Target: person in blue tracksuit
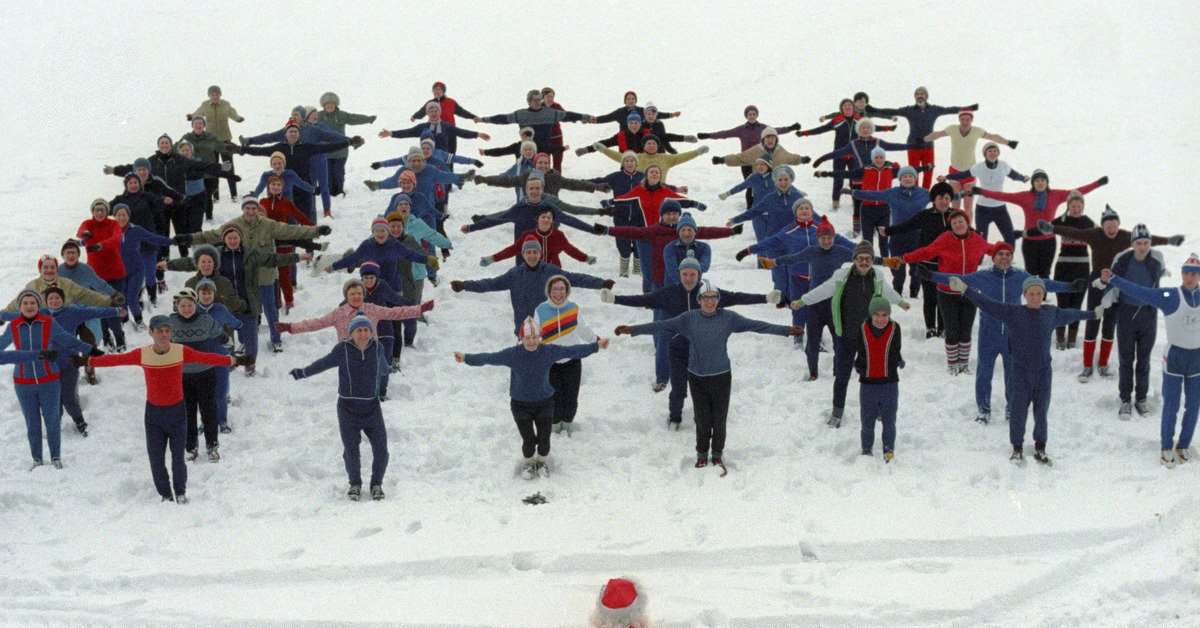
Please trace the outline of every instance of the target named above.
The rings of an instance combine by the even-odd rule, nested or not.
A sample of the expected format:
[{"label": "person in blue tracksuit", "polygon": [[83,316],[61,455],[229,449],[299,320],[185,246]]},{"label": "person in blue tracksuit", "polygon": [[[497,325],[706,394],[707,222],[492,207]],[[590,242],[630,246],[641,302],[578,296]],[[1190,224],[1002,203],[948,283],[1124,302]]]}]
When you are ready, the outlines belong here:
[{"label": "person in blue tracksuit", "polygon": [[699,309],[690,310],[672,318],[635,325],[622,325],[617,327],[614,333],[635,336],[665,332],[686,337],[689,343],[687,366],[689,387],[693,401],[694,417],[697,426],[696,435],[697,469],[708,465],[710,450],[712,465],[721,466],[726,433],[726,425],[731,389],[731,367],[727,351],[729,338],[734,333],[747,332],[783,336],[795,335],[802,332],[801,328],[778,325],[745,318],[731,310],[718,308],[721,292],[711,280],[703,280],[698,289]]},{"label": "person in blue tracksuit", "polygon": [[[593,226],[563,211],[561,203],[551,203],[548,197],[543,195],[544,183],[542,176],[536,172],[532,172],[526,181],[525,188],[525,199],[505,211],[481,217],[470,224],[466,224],[461,227],[463,234],[486,229],[506,223],[513,223],[513,241],[517,241],[523,233],[537,228],[537,217],[545,205],[553,205],[555,209],[555,226],[563,225],[572,227],[589,233],[593,233]],[[598,214],[606,213],[598,209],[589,213]],[[574,206],[570,207],[574,210],[579,210]]]},{"label": "person in blue tracksuit", "polygon": [[380,400],[380,387],[383,374],[389,370],[389,355],[385,354],[383,346],[374,335],[374,330],[368,317],[360,311],[349,323],[350,338],[336,344],[327,355],[307,366],[290,370],[290,375],[297,381],[333,368],[338,368],[339,378],[337,410],[339,429],[344,449],[343,457],[350,484],[348,496],[356,502],[361,494],[362,481],[359,448],[362,433],[366,435],[371,447],[373,457],[369,489],[374,500],[384,499],[382,485],[389,458],[386,429],[384,424]]},{"label": "person in blue tracksuit", "polygon": [[[888,224],[882,227],[904,223],[931,204],[930,190],[917,185],[917,171],[912,167],[899,168],[897,173],[898,185],[882,190],[852,190],[852,197],[859,201],[879,201],[887,204],[890,211]],[[920,247],[920,233],[913,231],[888,237],[882,229],[877,229],[881,241],[887,238],[890,254],[899,257]],[[898,268],[892,270],[893,288],[898,292],[902,292],[906,274],[912,275],[913,265],[902,265]],[[920,283],[914,278],[910,285],[910,297],[916,298]]]},{"label": "person in blue tracksuit", "polygon": [[[64,262],[58,267],[58,275],[82,286],[110,297],[118,291],[117,285],[121,287],[122,300],[125,294],[123,289],[125,277],[110,283],[100,278],[91,266],[79,260],[81,245],[74,239],[65,241],[60,250]],[[123,349],[125,340],[120,317],[113,319],[89,319],[84,324],[98,343],[102,339],[107,347],[118,347]]]},{"label": "person in blue tracksuit", "polygon": [[113,207],[113,217],[121,225],[123,232],[121,243],[121,258],[126,271],[125,291],[124,296],[129,312],[135,323],[135,328],[143,329],[141,295],[144,288],[151,293],[151,302],[155,301],[156,287],[155,271],[157,248],[171,244],[171,239],[153,232],[130,222],[130,210],[128,206],[120,203]]},{"label": "person in blue tracksuit", "polygon": [[422,137],[425,133],[429,133],[435,141],[435,147],[449,153],[456,152],[456,146],[451,146],[449,137],[469,139],[478,138],[486,141],[490,141],[490,136],[486,133],[460,128],[441,119],[441,106],[436,102],[430,100],[425,109],[429,119],[407,129],[387,130],[380,131],[379,137],[406,138],[413,138]]},{"label": "person in blue tracksuit", "polygon": [[[359,273],[365,289],[363,301],[384,307],[393,307],[403,305],[415,305],[416,303],[400,295],[384,279],[380,278],[380,266],[376,262],[366,261],[359,266]],[[397,331],[404,328],[398,324],[406,321],[380,321],[376,336],[383,346],[389,362],[389,369],[383,373],[380,386],[380,400],[386,402],[389,398],[387,394],[390,373],[398,370],[391,359],[397,339]],[[408,319],[415,323],[417,319]]]},{"label": "person in blue tracksuit", "polygon": [[[1150,356],[1157,335],[1157,309],[1127,292],[1111,290],[1102,303],[1106,308],[1114,303],[1117,316],[1117,345],[1119,360],[1119,377],[1118,386],[1121,405],[1118,417],[1127,421],[1132,415],[1131,403],[1141,417],[1149,414],[1147,399],[1149,386]],[[1165,269],[1161,253],[1152,250],[1150,233],[1144,224],[1137,224],[1131,234],[1131,248],[1116,254],[1111,265],[1111,273],[1139,286],[1157,288]]]},{"label": "person in blue tracksuit", "polygon": [[851,332],[857,345],[854,367],[859,376],[860,388],[861,447],[863,455],[872,455],[874,440],[874,426],[877,419],[882,423],[882,441],[885,463],[893,459],[895,440],[895,429],[899,398],[898,383],[898,370],[905,366],[901,350],[902,332],[900,325],[890,319],[891,304],[883,297],[873,297],[869,304],[870,318]]},{"label": "person in blue tracksuit", "polygon": [[664,271],[664,285],[679,282],[679,265],[682,260],[689,257],[694,258],[700,265],[701,273],[707,272],[711,264],[711,246],[706,242],[696,239],[697,225],[690,212],[683,212],[675,227],[679,238],[666,245],[663,251]]},{"label": "person in blue tracksuit", "polygon": [[[212,279],[204,278],[196,282],[194,288],[198,297],[197,309],[206,313],[230,333],[230,330],[240,330],[243,322],[223,304],[216,302],[216,284]],[[217,366],[213,368],[216,376],[215,394],[218,429],[221,434],[227,434],[232,431],[228,421],[228,398],[230,387],[230,366]],[[227,345],[211,345],[211,352],[223,355],[231,354]]]},{"label": "person in blue tracksuit", "polygon": [[377,181],[364,181],[368,188],[373,190],[384,189],[396,189],[399,185],[399,178],[403,172],[412,172],[416,181],[415,190],[424,195],[437,207],[443,205],[447,190],[451,186],[462,187],[464,182],[472,179],[476,173],[473,169],[461,174],[443,170],[428,164],[425,156],[419,147],[412,147],[404,156],[405,164],[390,177]]},{"label": "person in blue tracksuit", "polygon": [[[772,175],[773,166],[769,158],[764,155],[755,160],[754,169],[742,182],[734,186],[725,192],[718,194],[718,198],[725,200],[730,196],[745,190],[749,193],[748,199],[757,199],[770,192],[774,187],[774,181]],[[758,215],[750,218],[756,241],[760,240],[770,235],[767,231],[767,218],[763,215]],[[754,203],[748,203],[748,207],[752,207]]]},{"label": "person in blue tracksuit", "polygon": [[[27,433],[34,467],[43,464],[42,446],[43,422],[52,463],[57,468],[62,468],[60,452],[61,420],[60,372],[57,361],[48,357],[16,363],[13,373],[14,389],[26,421]],[[42,297],[32,290],[22,290],[17,299],[19,316],[10,322],[6,332],[0,335],[0,351],[12,345],[14,349],[34,351],[53,350],[63,353],[93,353],[93,347],[79,340],[60,326],[48,315],[41,313]]]},{"label": "person in blue tracksuit", "polygon": [[[756,196],[754,205],[730,219],[728,226],[749,220],[759,219],[762,223],[762,235],[757,238],[758,243],[792,226],[794,217],[796,203],[806,195],[792,186],[795,176],[794,171],[790,166],[782,165],[776,167],[772,172],[774,187],[769,191]],[[786,294],[789,282],[785,270],[781,268],[772,268],[771,273],[775,288]],[[775,257],[783,253],[773,248],[761,250],[766,257]]]},{"label": "person in blue tracksuit", "polygon": [[[620,169],[603,177],[587,179],[591,183],[606,184],[611,188],[613,198],[626,195],[644,180],[645,174],[637,169],[638,160],[636,152],[626,150],[622,155]],[[613,226],[645,227],[645,218],[638,204],[633,202],[622,202],[613,204],[612,212]],[[637,250],[634,241],[624,238],[616,238],[615,244],[620,257],[619,269],[621,277],[629,277],[630,257],[635,260],[635,272],[641,272],[640,263],[636,261]]]},{"label": "person in blue tracksuit", "polygon": [[316,192],[316,188],[302,178],[294,171],[286,168],[287,158],[281,151],[271,155],[269,161],[270,169],[262,173],[258,184],[251,195],[256,197],[260,196],[267,187],[269,180],[272,176],[279,176],[284,181],[283,197],[289,200],[294,200],[293,189],[297,188],[311,195]]},{"label": "person in blue tracksuit", "polygon": [[1024,462],[1023,445],[1030,404],[1033,405],[1035,458],[1040,463],[1049,464],[1050,460],[1045,450],[1048,437],[1048,416],[1053,374],[1051,366],[1050,346],[1055,328],[1077,320],[1092,320],[1097,314],[1091,310],[1061,309],[1055,306],[1044,304],[1045,282],[1041,277],[1031,275],[1022,282],[1022,293],[1025,299],[1025,305],[1001,303],[985,296],[956,275],[950,277],[948,283],[953,290],[961,292],[973,304],[1005,325],[1008,332],[1008,350],[1013,362],[1010,379],[1005,385],[1010,399],[1009,410],[1010,416],[1009,431],[1013,452],[1009,460],[1019,464]]},{"label": "person in blue tracksuit", "polygon": [[[1004,322],[984,311],[980,317],[978,340],[979,351],[976,368],[975,393],[978,412],[976,420],[985,425],[991,420],[991,399],[992,383],[996,358],[1000,357],[1002,361],[1002,376],[1005,386],[1006,418],[1011,402],[1011,381],[1014,364],[1008,348],[1011,337],[1008,329]],[[1005,241],[994,243],[991,253],[993,267],[964,275],[928,271],[924,266],[918,267],[917,276],[922,279],[928,279],[942,285],[947,285],[950,277],[958,276],[968,285],[976,289],[989,298],[1000,303],[1020,305],[1024,282],[1031,274],[1012,265],[1013,247]],[[1085,292],[1087,285],[1086,278],[1070,283],[1048,280],[1044,282],[1045,292]]]},{"label": "person in blue tracksuit", "polygon": [[347,254],[326,268],[327,272],[349,269],[357,266],[366,261],[372,261],[379,265],[379,277],[385,280],[390,286],[401,285],[402,279],[399,275],[399,263],[403,260],[419,264],[431,264],[437,259],[421,252],[415,251],[406,246],[400,241],[390,236],[388,222],[384,216],[378,216],[371,222],[371,237],[363,241],[354,252]]},{"label": "person in blue tracksuit", "polygon": [[612,288],[615,282],[590,275],[565,271],[557,266],[542,262],[541,244],[536,240],[527,240],[522,244],[521,251],[522,262],[501,275],[487,279],[462,281],[456,280],[451,282],[452,291],[480,292],[509,291],[513,313],[514,333],[520,334],[521,325],[545,299],[545,284],[552,276],[561,275],[567,278],[573,288],[586,288],[591,289]]},{"label": "person in blue tracksuit", "polygon": [[[1164,357],[1162,393],[1163,397],[1160,462],[1169,469],[1194,457],[1190,447],[1200,410],[1200,258],[1193,252],[1182,266],[1182,284],[1177,288],[1157,288],[1140,285],[1107,269],[1101,271],[1100,280],[1116,290],[1163,312],[1169,346]],[[1174,439],[1178,413],[1182,394],[1187,396],[1178,441]]]},{"label": "person in blue tracksuit", "polygon": [[560,360],[583,359],[608,346],[608,340],[599,338],[595,342],[566,346],[559,344],[541,344],[541,323],[533,315],[522,320],[519,330],[520,343],[497,352],[468,354],[454,352],[456,362],[474,366],[504,366],[510,369],[510,408],[522,440],[522,473],[525,479],[532,479],[535,474],[548,475],[548,466],[554,410],[554,390],[549,381],[550,372],[554,364]]},{"label": "person in blue tracksuit", "polygon": [[[774,258],[773,265],[786,267],[791,275],[808,274],[807,286],[818,286],[829,280],[837,269],[853,260],[853,243],[838,234],[829,220],[823,220],[816,229],[817,244],[808,246],[795,253]],[[818,362],[824,330],[828,328],[831,340],[836,341],[831,304],[827,299],[805,306],[805,335],[807,339],[805,350],[809,373],[807,381],[817,380]]]},{"label": "person in blue tracksuit", "polygon": [[[699,289],[701,276],[704,270],[698,259],[687,255],[679,264],[675,279],[653,292],[637,295],[613,295],[609,289],[601,292],[602,301],[630,307],[648,308],[662,313],[661,320],[670,319],[689,311],[699,309]],[[687,336],[676,334],[669,336],[669,379],[670,383],[668,429],[678,430],[682,419],[683,402],[687,398],[688,358],[690,345]],[[763,294],[753,294],[721,290],[719,294],[719,307],[767,303],[778,304],[781,298],[777,290]]]},{"label": "person in blue tracksuit", "polygon": [[[294,171],[303,180],[312,184],[315,180],[312,169],[312,156],[333,152],[346,148],[351,143],[345,136],[335,133],[326,139],[307,141],[303,139],[305,135],[312,137],[326,132],[311,125],[303,125],[291,119],[283,129],[283,138],[270,145],[264,146],[254,146],[249,143],[263,139],[264,135],[249,139],[238,148],[239,154],[248,154],[262,156],[270,156],[277,152],[281,153],[285,156],[287,169]],[[293,200],[298,209],[316,223],[316,212],[313,195],[293,186]],[[361,138],[356,138],[355,144],[360,146]],[[304,114],[296,112],[294,116]]]}]

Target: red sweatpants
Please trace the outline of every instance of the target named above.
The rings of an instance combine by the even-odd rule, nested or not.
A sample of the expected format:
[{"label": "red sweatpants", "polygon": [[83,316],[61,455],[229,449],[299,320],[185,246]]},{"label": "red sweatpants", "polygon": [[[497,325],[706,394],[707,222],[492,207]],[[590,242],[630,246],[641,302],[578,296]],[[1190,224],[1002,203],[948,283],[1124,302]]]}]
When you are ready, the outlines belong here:
[{"label": "red sweatpants", "polygon": [[[933,147],[910,149],[907,152],[909,165],[915,168],[928,164],[932,166],[934,163],[935,152]],[[922,173],[922,187],[927,189],[931,187],[932,183],[933,174],[932,168]]]}]

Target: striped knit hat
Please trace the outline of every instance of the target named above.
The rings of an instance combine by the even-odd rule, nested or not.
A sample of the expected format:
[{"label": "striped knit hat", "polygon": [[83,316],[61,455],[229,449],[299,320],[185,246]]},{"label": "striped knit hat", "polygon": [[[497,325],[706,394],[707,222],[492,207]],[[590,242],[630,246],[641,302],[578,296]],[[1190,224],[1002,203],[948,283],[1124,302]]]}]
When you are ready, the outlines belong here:
[{"label": "striped knit hat", "polygon": [[702,267],[699,261],[695,257],[693,251],[688,250],[685,258],[679,262],[678,268],[679,270],[690,269],[696,270],[698,272],[702,272]]},{"label": "striped knit hat", "polygon": [[370,229],[373,234],[376,229],[383,229],[386,233],[388,226],[388,222],[383,215],[378,215],[371,221]]},{"label": "striped knit hat", "polygon": [[373,332],[374,328],[370,320],[363,311],[359,310],[355,314],[348,326],[348,332],[352,333],[357,329],[365,327]]},{"label": "striped knit hat", "polygon": [[413,172],[409,170],[405,170],[398,175],[397,181],[398,183],[406,181],[409,181],[412,185],[416,186],[416,176]]},{"label": "striped knit hat", "polygon": [[534,236],[530,236],[521,243],[521,252],[523,253],[527,250],[534,249],[541,251],[542,247],[538,238]]},{"label": "striped knit hat", "polygon": [[380,273],[381,268],[379,264],[373,261],[365,261],[360,265],[359,270],[360,276],[372,275],[378,277]]},{"label": "striped knit hat", "polygon": [[1192,273],[1200,273],[1200,259],[1195,252],[1192,252],[1184,263],[1182,269],[1183,272]]},{"label": "striped knit hat", "polygon": [[533,337],[540,337],[541,333],[541,324],[535,313],[534,315],[529,316],[523,321],[520,332],[520,338]]},{"label": "striped knit hat", "polygon": [[207,288],[215,293],[216,291],[216,285],[214,281],[207,278],[205,278],[198,281],[195,285],[195,290],[197,294],[204,289]]},{"label": "striped knit hat", "polygon": [[1151,236],[1147,226],[1143,223],[1136,224],[1131,233],[1131,242],[1135,242],[1140,239],[1145,239],[1149,240]]}]

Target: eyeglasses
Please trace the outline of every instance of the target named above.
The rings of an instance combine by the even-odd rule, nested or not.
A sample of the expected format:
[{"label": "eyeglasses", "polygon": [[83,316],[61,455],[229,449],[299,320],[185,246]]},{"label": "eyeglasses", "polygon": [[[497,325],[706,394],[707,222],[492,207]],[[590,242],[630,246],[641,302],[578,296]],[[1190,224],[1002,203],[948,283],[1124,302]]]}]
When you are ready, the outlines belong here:
[{"label": "eyeglasses", "polygon": [[719,297],[716,295],[705,294],[705,295],[700,295],[699,300],[705,301],[703,300],[710,300],[714,301],[718,300]]},{"label": "eyeglasses", "polygon": [[871,256],[862,255],[855,257],[855,262],[867,262],[869,263],[873,261],[873,259]]}]

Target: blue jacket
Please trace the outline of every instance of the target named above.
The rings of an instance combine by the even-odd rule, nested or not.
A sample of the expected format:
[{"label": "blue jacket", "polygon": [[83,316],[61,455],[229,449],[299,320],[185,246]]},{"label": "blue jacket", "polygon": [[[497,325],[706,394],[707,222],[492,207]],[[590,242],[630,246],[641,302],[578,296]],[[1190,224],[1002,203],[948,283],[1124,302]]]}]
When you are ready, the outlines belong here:
[{"label": "blue jacket", "polygon": [[682,314],[673,318],[632,326],[632,336],[661,332],[668,332],[686,337],[689,343],[688,372],[700,376],[710,376],[729,372],[731,368],[727,352],[728,338],[734,333],[752,331],[757,333],[787,336],[790,331],[789,327],[748,319],[728,309],[719,309],[710,316],[697,309]]},{"label": "blue jacket", "polygon": [[[819,246],[817,232],[817,222],[821,219],[817,218],[812,222],[803,225],[793,222],[791,226],[763,239],[758,243],[747,248],[751,253],[760,254],[776,253],[785,257],[799,253],[805,249],[814,246]],[[794,276],[805,278],[810,277],[809,266],[802,262],[789,262],[788,267],[788,273]],[[840,245],[852,250],[857,244],[838,234],[835,234],[835,245]]]},{"label": "blue jacket", "polygon": [[[436,225],[441,217],[441,213],[434,206],[430,199],[426,196],[418,192],[414,189],[412,193],[408,195],[411,201],[410,208],[410,214],[416,216],[429,225]],[[389,201],[385,215],[390,213],[395,210],[397,202],[397,197],[404,192],[400,192],[393,195]]]},{"label": "blue jacket", "polygon": [[874,116],[896,116],[905,118],[909,125],[908,143],[915,147],[927,148],[933,146],[933,142],[926,142],[923,138],[932,133],[939,117],[958,113],[963,107],[945,106],[938,106],[926,103],[924,107],[919,107],[915,104],[892,109],[867,106],[865,111]]},{"label": "blue jacket", "polygon": [[[414,192],[422,194],[436,205],[444,197],[448,187],[454,185],[462,187],[464,180],[461,174],[446,171],[427,164],[419,173],[414,172],[417,182]],[[398,189],[398,178],[400,173],[410,169],[406,166],[402,166],[392,176],[379,182],[379,189]],[[439,196],[439,189],[442,193]]]},{"label": "blue jacket", "polygon": [[878,146],[887,151],[893,151],[908,150],[909,145],[884,141],[872,136],[869,140],[861,137],[856,137],[847,144],[821,156],[813,163],[814,167],[827,160],[842,157],[851,157],[852,168],[862,168],[872,163],[870,152]]},{"label": "blue jacket", "polygon": [[573,288],[602,289],[605,283],[603,279],[590,275],[566,271],[557,266],[543,262],[532,268],[522,260],[521,262],[501,275],[486,279],[464,281],[464,290],[470,292],[488,292],[508,290],[513,311],[514,333],[519,330],[524,319],[533,314],[537,306],[546,299],[546,283],[552,276],[561,275],[567,278]]},{"label": "blue jacket", "polygon": [[549,382],[549,372],[554,363],[560,360],[581,359],[596,353],[599,349],[599,343],[594,343],[566,346],[555,344],[543,344],[533,351],[529,351],[519,344],[494,353],[465,354],[464,363],[473,366],[495,365],[511,368],[510,397],[516,401],[531,403],[542,401],[551,397],[554,393],[554,389]]},{"label": "blue jacket", "polygon": [[678,267],[680,262],[687,257],[687,252],[691,252],[701,266],[701,275],[709,270],[711,262],[711,246],[707,243],[695,238],[691,244],[684,244],[679,238],[665,245],[663,252],[664,268],[664,283],[668,285],[680,282]]},{"label": "blue jacket", "polygon": [[1114,275],[1111,282],[1114,287],[1123,293],[1129,293],[1134,298],[1141,302],[1161,310],[1163,314],[1169,316],[1178,310],[1181,304],[1181,294],[1190,307],[1197,307],[1200,303],[1200,289],[1189,291],[1181,287],[1166,289],[1137,285],[1118,275]]},{"label": "blue jacket", "polygon": [[1093,310],[1062,309],[1051,305],[1043,305],[1036,310],[1023,305],[1004,304],[983,296],[978,289],[969,288],[963,295],[983,312],[1001,321],[1008,330],[1007,347],[1018,368],[1028,371],[1043,369],[1049,371],[1051,367],[1050,342],[1055,328],[1077,321],[1095,319]]},{"label": "blue jacket", "polygon": [[[53,318],[41,312],[31,321],[27,321],[17,312],[17,316],[0,335],[0,351],[12,346],[18,350],[40,351],[46,349],[55,349],[64,353],[90,353],[93,347],[79,340],[71,333],[55,322]],[[58,364],[40,360],[17,363],[13,372],[14,384],[37,384],[58,379],[60,371]]]},{"label": "blue jacket", "polygon": [[451,137],[460,138],[478,138],[478,132],[460,128],[439,119],[436,129],[428,122],[422,122],[410,128],[390,131],[392,138],[420,138],[426,131],[434,139],[435,148],[451,153],[456,152],[456,140],[451,144]]},{"label": "blue jacket", "polygon": [[[383,307],[392,307],[402,305],[416,305],[398,293],[382,278],[377,278],[375,286],[371,289],[365,291],[364,301]],[[393,321],[380,321],[376,331],[379,338],[394,338],[394,330]]]},{"label": "blue jacket", "polygon": [[[727,195],[733,195],[747,189],[751,190],[754,199],[758,199],[776,189],[770,172],[763,174],[753,172],[750,176],[727,191]],[[760,215],[750,218],[756,238],[764,237],[770,234],[766,217]]]},{"label": "blue jacket", "polygon": [[412,250],[396,238],[388,237],[382,245],[372,237],[364,240],[355,251],[344,256],[329,267],[334,270],[342,270],[355,267],[365,261],[373,261],[380,265],[380,277],[390,285],[403,285],[403,280],[399,273],[399,263],[403,260],[423,265],[428,262],[428,254]]},{"label": "blue jacket", "polygon": [[[778,233],[794,223],[793,205],[806,195],[794,187],[790,187],[787,192],[782,194],[772,185],[771,190],[761,195],[756,195],[754,204],[742,213],[736,215],[731,219],[734,223],[738,223],[757,218],[762,219],[765,229],[762,233],[767,236]],[[814,222],[819,219],[814,214]]]},{"label": "blue jacket", "polygon": [[[618,305],[663,310],[667,318],[672,318],[691,310],[698,310],[699,282],[689,290],[678,282],[673,284],[669,284],[655,291],[640,295],[616,296],[614,303]],[[766,304],[766,295],[718,290],[720,296],[718,307],[723,308],[741,305]]]},{"label": "blue jacket", "polygon": [[[1141,262],[1137,261],[1132,249],[1126,249],[1115,256],[1111,266],[1113,274],[1126,280],[1126,282],[1152,288],[1157,288],[1165,270],[1158,254],[1154,250]],[[1136,307],[1141,307],[1146,305],[1131,293],[1123,291],[1119,294],[1119,303]]]},{"label": "blue jacket", "polygon": [[887,203],[890,209],[891,224],[897,224],[907,221],[923,209],[929,206],[931,202],[929,191],[918,185],[908,188],[899,185],[883,190],[876,191],[862,190],[853,190],[852,195],[856,200],[879,201]]},{"label": "blue jacket", "polygon": [[[242,324],[240,320],[230,312],[226,306],[215,301],[207,306],[197,302],[197,308],[202,311],[207,313],[222,326],[234,329],[240,329]],[[223,354],[227,354],[223,346],[220,351],[215,351]]]},{"label": "blue jacket", "polygon": [[[1003,271],[993,265],[993,267],[964,275],[936,272],[932,273],[932,280],[940,285],[948,285],[950,277],[958,276],[968,285],[993,301],[1010,305],[1020,305],[1023,293],[1022,284],[1031,274],[1015,266]],[[1003,322],[984,310],[980,316],[980,344],[986,340],[1001,342],[1009,335]],[[1069,283],[1053,280],[1044,280],[1047,292],[1066,292],[1071,288]]]},{"label": "blue jacket", "polygon": [[352,337],[336,344],[327,355],[307,366],[300,369],[297,379],[306,378],[336,367],[339,374],[338,399],[369,405],[378,404],[380,379],[385,374],[390,373],[390,356],[385,356],[382,344],[373,337],[366,348],[361,350],[354,344]]},{"label": "blue jacket", "polygon": [[[347,139],[347,136],[332,130],[327,125],[302,123],[299,127],[300,134],[299,141],[306,143],[331,143]],[[276,131],[247,138],[245,145],[250,146],[286,142],[286,126]]]},{"label": "blue jacket", "polygon": [[[56,325],[69,334],[74,334],[76,329],[81,325],[93,319],[110,318],[118,315],[119,310],[114,307],[99,307],[83,306],[71,303],[58,310],[42,309],[40,313],[51,317]],[[85,351],[71,352],[56,346],[59,350],[59,354],[55,361],[55,365],[59,372],[72,367],[68,359],[71,354],[90,352],[90,347]],[[12,311],[0,312],[0,321],[8,322],[21,318],[21,313]],[[88,345],[81,343],[83,347]]]},{"label": "blue jacket", "polygon": [[[315,192],[315,188],[292,170],[286,169],[280,175],[284,182],[283,197],[289,200],[293,200],[293,188],[297,187],[311,194]],[[260,196],[267,186],[268,179],[276,174],[273,170],[269,170],[261,174],[259,184],[253,191],[253,195]]]},{"label": "blue jacket", "polygon": [[[789,274],[807,275],[811,286],[818,286],[829,280],[837,269],[853,260],[853,244],[847,246],[835,239],[835,243],[828,250],[824,249],[818,244],[808,246],[798,252],[776,258],[775,264],[787,266]],[[807,265],[807,273],[803,272],[804,265]]]},{"label": "blue jacket", "polygon": [[[468,231],[472,232],[511,222],[513,226],[513,240],[517,241],[523,233],[537,228],[537,214],[550,203],[544,200],[535,205],[526,200],[522,200],[504,212],[488,215],[477,221],[468,225]],[[566,225],[592,234],[592,226],[558,208],[554,208],[555,225]]]},{"label": "blue jacket", "polygon": [[154,268],[143,268],[141,252],[144,246],[151,249],[171,245],[171,239],[148,230],[140,226],[130,222],[123,232],[120,250],[123,264],[126,270],[126,277],[134,277],[136,271],[144,277],[146,273],[154,273]]},{"label": "blue jacket", "polygon": [[115,289],[104,280],[99,277],[91,266],[81,261],[73,267],[61,264],[58,271],[59,276],[70,280],[84,287],[108,296],[110,296],[115,293]]}]

